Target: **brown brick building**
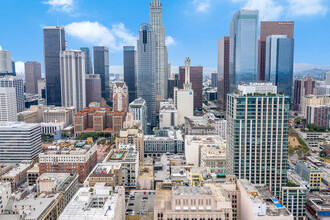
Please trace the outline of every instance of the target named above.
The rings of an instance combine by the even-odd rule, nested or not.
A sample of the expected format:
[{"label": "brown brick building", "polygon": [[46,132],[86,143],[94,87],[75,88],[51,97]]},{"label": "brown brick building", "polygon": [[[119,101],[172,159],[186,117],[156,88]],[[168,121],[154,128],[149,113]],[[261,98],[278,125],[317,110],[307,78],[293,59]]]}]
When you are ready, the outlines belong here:
[{"label": "brown brick building", "polygon": [[74,122],[75,136],[77,136],[81,133],[86,132],[107,132],[112,134],[117,133],[123,128],[123,124],[125,120],[127,112],[126,111],[116,112],[110,108],[90,107],[88,107],[79,112],[74,115]]},{"label": "brown brick building", "polygon": [[79,178],[78,179],[79,183],[83,183],[89,174],[94,168],[97,163],[97,145],[91,145],[85,144],[87,145],[76,147],[72,146],[64,147],[57,149],[53,149],[47,150],[39,155],[39,175],[42,175],[44,173],[63,173],[78,174]]}]

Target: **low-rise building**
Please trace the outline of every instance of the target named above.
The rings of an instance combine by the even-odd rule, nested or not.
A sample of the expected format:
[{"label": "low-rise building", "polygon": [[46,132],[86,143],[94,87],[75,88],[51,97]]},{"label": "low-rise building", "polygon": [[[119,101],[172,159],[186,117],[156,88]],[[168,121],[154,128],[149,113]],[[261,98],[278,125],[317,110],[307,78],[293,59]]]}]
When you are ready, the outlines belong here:
[{"label": "low-rise building", "polygon": [[120,185],[122,185],[122,164],[118,163],[108,163],[102,164],[104,163],[98,163],[86,179],[84,183],[84,186],[88,187],[92,187],[97,183],[103,182],[104,183],[108,186],[110,186],[114,187]]},{"label": "low-rise building", "polygon": [[308,191],[321,190],[322,174],[322,170],[320,169],[315,165],[310,162],[308,162],[298,161],[295,165],[295,171],[303,180],[307,181],[309,185],[308,189],[310,190]]},{"label": "low-rise building", "polygon": [[157,183],[154,215],[154,219],[174,219],[179,216],[184,219],[224,219],[231,220],[233,217],[232,204],[226,193],[219,184],[212,184],[201,187],[181,186],[173,186],[163,183]]},{"label": "low-rise building", "polygon": [[[207,162],[211,162],[211,151],[215,154],[218,147],[219,149],[219,156],[224,157],[226,157],[226,152],[225,147],[226,143],[223,139],[216,135],[186,135],[185,138],[185,156],[187,161],[186,161],[188,165],[199,166],[201,166],[201,163],[206,164]],[[218,158],[218,160],[217,160],[220,164],[223,163],[222,158]],[[201,157],[202,153],[201,150],[204,146],[203,155],[203,162]],[[211,150],[209,150],[208,151],[209,146]],[[215,168],[215,164],[213,167]]]},{"label": "low-rise building", "polygon": [[163,154],[165,153],[176,154],[183,154],[184,152],[184,142],[182,134],[180,130],[166,129],[165,128],[166,132],[159,132],[154,135],[145,135],[144,138],[144,156],[159,157]]},{"label": "low-rise building", "polygon": [[120,186],[114,187],[116,188],[106,186],[102,183],[98,183],[93,187],[86,187],[80,188],[68,205],[67,205],[62,213],[59,218],[59,220],[99,220],[125,220],[125,191],[124,187]]},{"label": "low-rise building", "polygon": [[293,220],[294,218],[287,208],[284,207],[273,194],[269,191],[267,187],[263,185],[252,185],[251,182],[245,179],[241,179],[243,180],[239,180],[237,184],[240,191],[241,204],[240,213],[241,216],[244,216],[244,220],[270,220],[274,219],[279,220]]},{"label": "low-rise building", "polygon": [[27,123],[39,123],[38,118],[38,112],[37,110],[33,110],[27,109],[29,110],[25,110],[21,112],[17,113],[17,120],[20,121]]},{"label": "low-rise building", "polygon": [[3,213],[8,203],[11,196],[12,191],[11,184],[10,182],[0,182],[0,213]]},{"label": "low-rise building", "polygon": [[136,191],[134,190],[130,192],[130,193],[126,207],[126,219],[129,220],[133,220],[137,219],[141,220],[154,219],[154,215],[155,197],[156,191],[154,190],[150,190]]},{"label": "low-rise building", "polygon": [[330,219],[330,193],[328,192],[314,192],[309,194],[306,203],[306,215],[308,219],[315,220],[325,220]]},{"label": "low-rise building", "polygon": [[64,127],[66,127],[72,124],[73,124],[73,120],[74,116],[76,110],[74,106],[70,106],[72,107],[52,107],[47,109],[43,111],[43,122],[48,123],[56,123],[54,122],[60,123],[64,123]]},{"label": "low-rise building", "polygon": [[16,190],[19,185],[26,179],[28,170],[33,167],[33,165],[32,161],[22,161],[22,163],[16,164],[12,169],[0,176],[0,182],[9,182],[11,183],[11,187],[13,191]]},{"label": "low-rise building", "polygon": [[211,172],[212,173],[221,174],[225,174],[226,172],[226,143],[224,140],[223,144],[217,145],[205,145],[201,146],[200,151],[200,163],[199,163],[201,167],[209,167]]},{"label": "low-rise building", "polygon": [[34,166],[30,169],[27,171],[27,184],[30,186],[34,185],[35,184],[36,184],[37,179],[39,176],[39,164],[34,164]]},{"label": "low-rise building", "polygon": [[122,168],[122,182],[125,187],[132,188],[136,188],[137,183],[137,179],[139,167],[139,153],[136,149],[136,146],[132,144],[120,144],[117,149],[112,149],[104,160],[102,164],[121,164]]},{"label": "low-rise building", "polygon": [[154,167],[152,166],[146,166],[140,165],[139,168],[137,180],[137,188],[141,190],[153,190],[154,188]]},{"label": "low-rise building", "polygon": [[160,102],[159,119],[159,124],[160,128],[169,128],[178,126],[179,122],[178,121],[178,111],[175,107],[172,99],[169,100],[171,101],[168,101]]},{"label": "low-rise building", "polygon": [[77,146],[69,145],[64,146],[60,147],[58,146],[54,148],[52,147],[45,151],[39,154],[39,165],[40,175],[44,173],[64,173],[79,174],[79,183],[83,183],[86,178],[96,165],[97,161],[97,155],[96,151],[97,147],[97,144],[87,144],[83,142],[80,142],[75,145]]},{"label": "low-rise building", "polygon": [[215,126],[211,121],[202,116],[191,116],[189,117],[185,117],[185,123],[184,128],[186,136],[187,135],[216,135],[217,133]]},{"label": "low-rise building", "polygon": [[118,145],[122,143],[127,144],[133,144],[135,145],[137,150],[139,153],[139,157],[140,161],[143,161],[144,159],[144,134],[142,130],[138,129],[124,129],[120,131],[118,136],[116,137],[115,142],[116,146],[120,146]]},{"label": "low-rise building", "polygon": [[317,106],[307,106],[307,113],[306,124],[313,124],[318,127],[322,127],[329,128],[329,112],[329,106],[325,105],[319,105]]}]

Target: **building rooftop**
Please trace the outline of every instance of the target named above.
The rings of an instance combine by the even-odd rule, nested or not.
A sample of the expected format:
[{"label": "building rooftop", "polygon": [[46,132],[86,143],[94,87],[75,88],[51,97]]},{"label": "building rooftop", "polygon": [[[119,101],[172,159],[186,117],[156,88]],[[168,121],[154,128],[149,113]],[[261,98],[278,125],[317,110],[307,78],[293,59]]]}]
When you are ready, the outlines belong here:
[{"label": "building rooftop", "polygon": [[56,188],[57,191],[65,191],[68,186],[70,185],[73,180],[77,178],[77,175],[71,175],[68,173],[43,173],[42,175],[38,177],[38,182],[47,181],[49,181],[53,183]]},{"label": "building rooftop", "polygon": [[183,196],[188,195],[201,196],[208,195],[212,195],[212,191],[211,188],[206,186],[202,187],[183,186],[182,186],[174,186],[172,189],[172,193],[177,196],[179,195]]},{"label": "building rooftop", "polygon": [[14,177],[18,175],[23,171],[25,170],[30,166],[31,166],[32,161],[25,161],[23,162],[22,160],[22,163],[19,163],[15,165],[12,169],[2,175],[1,178],[5,178]]},{"label": "building rooftop", "polygon": [[154,167],[152,166],[139,166],[138,180],[153,180],[154,178]]},{"label": "building rooftop", "polygon": [[192,129],[215,129],[213,125],[205,118],[201,116],[188,116],[190,117],[185,117],[186,122],[188,122],[188,123]]},{"label": "building rooftop", "polygon": [[330,210],[330,192],[324,192],[326,191],[319,192],[315,191],[315,192],[309,194],[308,197],[307,202],[314,210],[319,211],[325,211],[329,212]]},{"label": "building rooftop", "polygon": [[[263,206],[267,209],[265,214],[268,216],[290,216],[291,214],[278,200],[275,196],[270,193],[268,189],[265,185],[252,185],[248,180],[244,179],[243,180],[239,180],[239,181],[242,185],[243,186],[245,191],[249,194],[250,200],[257,206]],[[264,213],[263,213],[258,212],[258,215],[264,215]]]},{"label": "building rooftop", "polygon": [[129,196],[126,208],[126,215],[140,215],[140,214],[152,216],[152,220],[153,218],[153,214],[155,203],[156,191],[154,190],[142,190],[140,191],[131,191],[130,196]]},{"label": "building rooftop", "polygon": [[77,146],[72,145],[68,144],[70,145],[54,146],[49,146],[47,151],[40,153],[40,155],[63,155],[67,154],[72,155],[84,155],[88,152],[94,147],[96,147],[96,143],[95,145],[91,144],[87,144],[84,142],[79,142],[75,145]]},{"label": "building rooftop", "polygon": [[35,123],[16,122],[0,122],[0,131],[7,131],[8,129],[11,130],[30,130],[36,127],[41,126],[39,124]]},{"label": "building rooftop", "polygon": [[112,149],[109,153],[107,157],[105,158],[104,162],[134,162],[139,159],[139,154],[137,151],[127,150],[116,149]]},{"label": "building rooftop", "polygon": [[96,183],[92,191],[90,187],[80,188],[69,203],[65,208],[60,216],[60,219],[91,219],[91,218],[100,220],[105,219],[114,219],[117,213],[115,213],[117,203],[119,198],[118,189],[122,189],[123,192],[122,187],[116,187],[115,190],[111,187],[107,187],[102,183]]}]

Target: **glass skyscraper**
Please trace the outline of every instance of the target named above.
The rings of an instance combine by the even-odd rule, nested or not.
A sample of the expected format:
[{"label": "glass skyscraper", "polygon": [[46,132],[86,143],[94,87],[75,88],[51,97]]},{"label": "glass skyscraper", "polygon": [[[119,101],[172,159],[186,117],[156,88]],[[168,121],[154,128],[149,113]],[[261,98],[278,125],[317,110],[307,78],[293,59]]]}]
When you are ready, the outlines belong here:
[{"label": "glass skyscraper", "polygon": [[107,47],[103,46],[95,46],[93,47],[94,57],[94,72],[95,74],[99,74],[101,79],[101,89],[102,97],[108,102],[109,102],[110,96],[109,77],[109,50]]},{"label": "glass skyscraper", "polygon": [[230,25],[230,67],[229,88],[229,92],[233,92],[237,87],[238,84],[251,82],[256,81],[257,75],[257,69],[258,41],[258,18],[259,10],[240,10],[234,14],[232,21]]},{"label": "glass skyscraper", "polygon": [[46,87],[46,91],[47,105],[61,106],[61,95],[60,72],[60,51],[65,51],[65,32],[63,27],[54,26],[54,27],[43,27],[44,47],[44,55],[45,69]]},{"label": "glass skyscraper", "polygon": [[278,87],[278,92],[283,91],[287,95],[291,96],[292,93],[293,75],[294,47],[294,39],[290,38],[286,35],[271,35],[266,37],[266,53],[265,76],[265,81],[269,81]]},{"label": "glass skyscraper", "polygon": [[227,95],[227,123],[228,127],[227,134],[227,173],[236,175],[238,179],[248,179],[253,184],[266,184],[274,195],[279,197],[282,186],[286,186],[287,178],[288,144],[289,115],[290,105],[290,97],[285,95],[266,94],[256,95],[245,95],[232,93]]},{"label": "glass skyscraper", "polygon": [[140,97],[146,101],[147,107],[147,120],[152,126],[156,126],[156,82],[155,84],[156,78],[156,48],[155,35],[152,30],[151,25],[147,24],[143,24],[140,26],[139,37],[137,41],[138,61],[138,66],[137,89],[137,97]]},{"label": "glass skyscraper", "polygon": [[85,52],[86,54],[86,74],[93,74],[92,58],[90,50],[88,47],[81,47],[80,50]]},{"label": "glass skyscraper", "polygon": [[137,88],[136,84],[137,73],[136,75],[137,67],[137,62],[136,51],[134,46],[124,46],[124,54],[123,58],[124,70],[124,80],[128,88],[129,98],[129,103],[133,102],[137,97],[136,96]]}]

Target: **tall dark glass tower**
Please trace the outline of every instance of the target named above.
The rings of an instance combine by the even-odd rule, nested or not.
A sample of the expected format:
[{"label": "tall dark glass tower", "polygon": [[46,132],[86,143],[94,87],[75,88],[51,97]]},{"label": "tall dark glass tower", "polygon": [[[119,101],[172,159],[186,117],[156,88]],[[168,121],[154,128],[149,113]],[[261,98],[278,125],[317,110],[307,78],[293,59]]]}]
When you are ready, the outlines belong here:
[{"label": "tall dark glass tower", "polygon": [[60,51],[65,51],[65,34],[64,27],[53,26],[51,27],[43,27],[44,47],[44,57],[45,67],[46,89],[46,93],[47,105],[61,106],[61,94],[60,71]]},{"label": "tall dark glass tower", "polygon": [[136,95],[137,89],[137,83],[136,81],[137,77],[136,73],[137,69],[136,51],[134,46],[124,46],[124,54],[123,58],[124,68],[124,80],[128,88],[129,98],[129,103],[133,102],[137,97]]},{"label": "tall dark glass tower", "polygon": [[151,27],[151,25],[147,24],[143,24],[140,26],[139,37],[137,41],[138,61],[138,66],[137,89],[137,97],[140,97],[146,101],[147,107],[147,120],[152,126],[156,126],[156,65],[156,48],[155,35]]},{"label": "tall dark glass tower", "polygon": [[87,47],[81,47],[80,50],[85,52],[86,54],[86,74],[93,74],[92,59],[90,49]]},{"label": "tall dark glass tower", "polygon": [[101,79],[101,88],[102,96],[108,103],[110,95],[109,80],[109,50],[107,47],[103,46],[95,46],[93,47],[94,57],[94,72],[95,74],[99,74]]}]

